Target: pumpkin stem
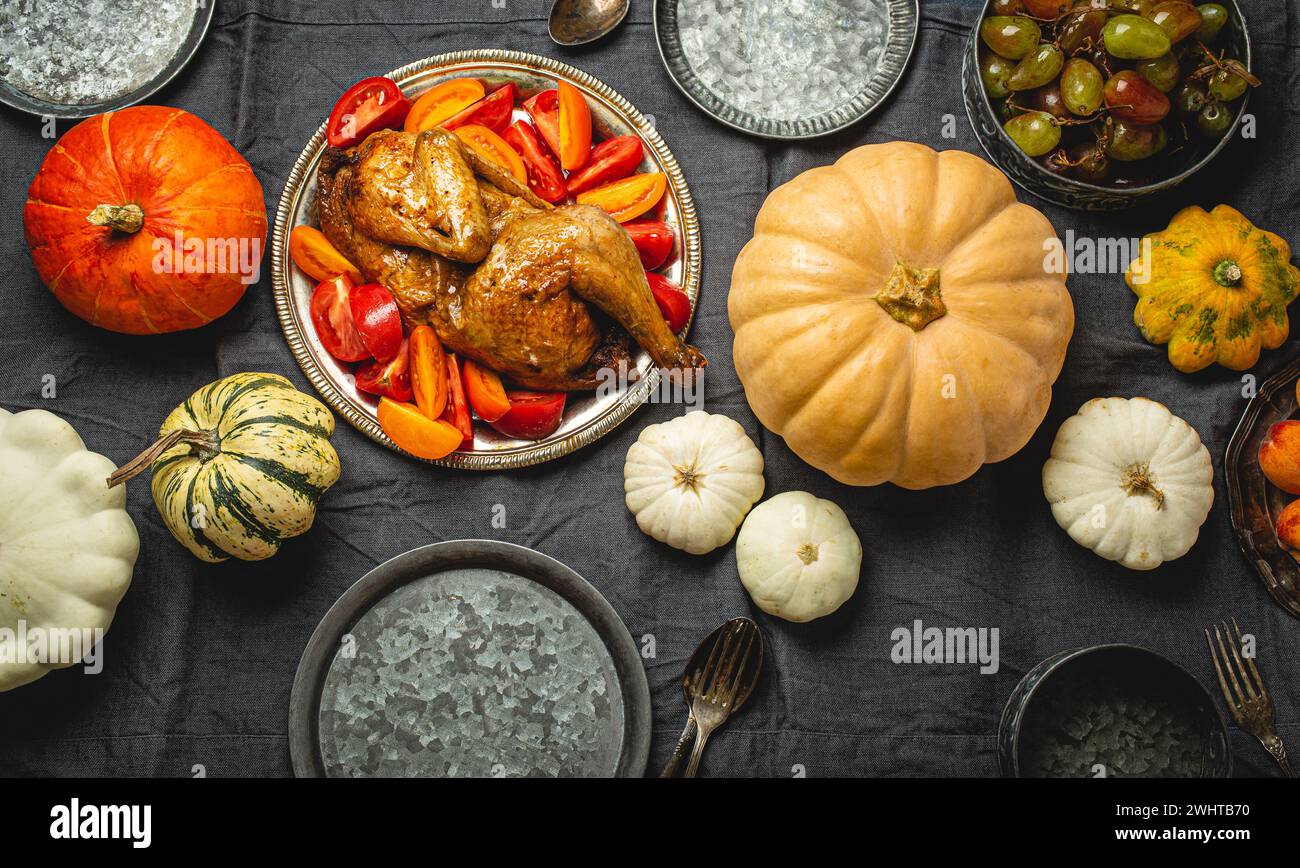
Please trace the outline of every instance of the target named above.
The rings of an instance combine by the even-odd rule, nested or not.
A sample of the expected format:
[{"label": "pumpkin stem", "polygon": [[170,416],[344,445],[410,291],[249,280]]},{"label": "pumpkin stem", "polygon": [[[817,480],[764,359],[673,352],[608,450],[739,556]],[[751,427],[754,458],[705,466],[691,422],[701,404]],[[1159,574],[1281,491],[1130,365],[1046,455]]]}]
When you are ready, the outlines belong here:
[{"label": "pumpkin stem", "polygon": [[700,482],[703,477],[694,465],[688,466],[674,466],[675,475],[674,480],[676,485],[694,492],[698,492]]},{"label": "pumpkin stem", "polygon": [[1147,495],[1155,500],[1157,509],[1164,508],[1165,494],[1156,487],[1150,473],[1149,463],[1133,464],[1125,470],[1121,485],[1130,496]]},{"label": "pumpkin stem", "polygon": [[818,547],[810,543],[802,543],[796,551],[796,554],[805,565],[810,565],[818,560],[819,554]]},{"label": "pumpkin stem", "polygon": [[911,268],[899,262],[894,267],[885,286],[874,299],[892,318],[918,332],[931,322],[945,315],[947,311],[940,294],[939,268]]},{"label": "pumpkin stem", "polygon": [[1218,263],[1213,271],[1214,280],[1220,285],[1226,287],[1234,287],[1239,284],[1243,276],[1242,270],[1238,264],[1230,260],[1225,260]]},{"label": "pumpkin stem", "polygon": [[140,206],[133,203],[119,206],[104,204],[99,205],[86,217],[87,221],[96,226],[107,226],[113,230],[129,234],[137,232],[143,227],[144,213]]},{"label": "pumpkin stem", "polygon": [[106,480],[109,488],[122,484],[139,474],[165,452],[180,443],[190,443],[193,453],[207,459],[217,452],[215,439],[211,432],[201,432],[177,428],[155,442],[134,458],[113,472]]}]

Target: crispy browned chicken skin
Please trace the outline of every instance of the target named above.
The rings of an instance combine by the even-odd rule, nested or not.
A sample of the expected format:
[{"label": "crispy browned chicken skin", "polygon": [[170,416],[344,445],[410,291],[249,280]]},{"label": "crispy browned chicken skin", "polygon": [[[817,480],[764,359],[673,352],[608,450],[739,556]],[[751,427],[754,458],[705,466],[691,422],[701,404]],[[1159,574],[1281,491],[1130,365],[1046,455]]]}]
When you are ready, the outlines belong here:
[{"label": "crispy browned chicken skin", "polygon": [[[625,341],[588,303],[612,319],[646,349],[659,367],[678,369],[703,367],[706,359],[694,348],[683,344],[669,329],[657,307],[632,242],[618,224],[598,208],[575,205],[552,209],[500,168],[473,155],[451,134],[435,129],[418,135],[391,131],[377,133],[347,152],[327,150],[318,177],[318,214],[322,231],[369,279],[387,285],[409,323],[430,323],[448,348],[492,368],[522,387],[544,390],[583,390],[598,385],[597,370],[630,361]],[[459,263],[482,261],[474,271]]]}]

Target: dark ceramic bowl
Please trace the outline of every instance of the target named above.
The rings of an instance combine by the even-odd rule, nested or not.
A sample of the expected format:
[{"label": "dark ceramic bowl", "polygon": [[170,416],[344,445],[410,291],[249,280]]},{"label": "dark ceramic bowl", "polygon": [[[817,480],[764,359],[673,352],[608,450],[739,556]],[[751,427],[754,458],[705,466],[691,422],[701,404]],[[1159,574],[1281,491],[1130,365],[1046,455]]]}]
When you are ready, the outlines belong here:
[{"label": "dark ceramic bowl", "polygon": [[[964,104],[977,139],[992,161],[1020,187],[1053,203],[1076,209],[1094,211],[1120,210],[1153,200],[1177,187],[1210,162],[1225,146],[1236,130],[1250,100],[1249,88],[1240,101],[1232,126],[1220,140],[1207,148],[1195,149],[1176,164],[1177,172],[1168,178],[1146,185],[1119,187],[1090,184],[1054,174],[1022,151],[1003,130],[992,104],[985,92],[979,72],[979,25],[990,13],[990,1],[986,0],[963,53],[962,82]],[[1216,0],[1229,9],[1229,20],[1219,38],[1219,44],[1251,68],[1250,39],[1242,12],[1235,0]]]},{"label": "dark ceramic bowl", "polygon": [[1229,732],[1214,699],[1198,680],[1179,665],[1150,650],[1128,644],[1107,644],[1058,653],[1037,664],[1019,683],[1008,700],[999,725],[997,749],[1000,771],[1004,777],[1035,777],[1035,771],[1026,760],[1026,745],[1044,730],[1047,721],[1041,711],[1051,700],[1043,697],[1089,679],[1093,683],[1124,684],[1116,690],[1140,695],[1188,721],[1196,742],[1188,746],[1198,757],[1195,770],[1185,776],[1212,778],[1230,777],[1232,766]]}]

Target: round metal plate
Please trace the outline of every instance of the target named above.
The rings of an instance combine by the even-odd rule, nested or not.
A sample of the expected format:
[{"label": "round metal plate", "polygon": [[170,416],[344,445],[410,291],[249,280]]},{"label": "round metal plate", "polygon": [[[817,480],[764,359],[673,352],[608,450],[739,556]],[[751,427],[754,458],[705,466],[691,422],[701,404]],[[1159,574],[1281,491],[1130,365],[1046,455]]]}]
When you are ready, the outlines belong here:
[{"label": "round metal plate", "polygon": [[[700,282],[701,240],[695,207],[678,163],[649,121],[618,93],[590,75],[558,61],[521,51],[480,50],[449,53],[413,63],[388,73],[411,98],[450,78],[475,76],[491,85],[513,82],[525,97],[554,86],[557,79],[568,81],[584,92],[592,112],[593,131],[598,138],[637,133],[645,144],[646,156],[640,171],[662,171],[668,178],[663,220],[677,228],[677,247],[660,274],[680,284],[691,301],[693,319]],[[281,198],[272,231],[272,275],[274,296],[280,322],[296,361],[328,405],[372,439],[396,451],[403,452],[382,431],[376,417],[376,399],[356,389],[351,366],[333,359],[317,340],[308,310],[314,282],[294,267],[287,254],[287,236],[297,225],[315,225],[315,174],[325,146],[325,124],[321,125],[294,165]],[[560,429],[541,442],[506,438],[484,424],[476,424],[474,447],[428,463],[473,470],[496,470],[528,466],[561,457],[602,437],[634,412],[657,389],[660,374],[644,351],[635,358],[640,379],[604,393],[570,393]]]},{"label": "round metal plate", "polygon": [[[409,551],[373,569],[346,591],[322,619],[304,650],[291,691],[289,715],[289,741],[293,770],[298,777],[319,777],[338,772],[332,733],[322,733],[322,719],[328,727],[333,711],[322,708],[322,697],[345,648],[350,648],[347,677],[360,693],[379,688],[379,676],[366,671],[364,664],[376,654],[373,644],[379,636],[367,622],[369,614],[382,608],[412,610],[420,601],[460,603],[467,594],[443,582],[469,582],[489,592],[528,582],[538,594],[585,621],[581,630],[589,633],[613,680],[608,732],[600,736],[610,752],[594,764],[609,763],[602,774],[624,777],[643,776],[650,747],[651,711],[648,683],[637,647],[617,613],[593,586],[560,562],[526,547],[489,540],[460,540],[436,544]],[[503,605],[488,633],[504,628],[516,642],[520,626],[532,627],[535,610],[521,619],[518,597],[507,600],[503,592]],[[492,717],[493,726],[505,728],[507,739],[518,724],[522,741],[544,740],[532,715],[518,711],[530,719],[515,721]],[[408,656],[403,662],[439,659],[441,672],[470,664],[464,660],[466,648],[458,647],[452,655],[435,648],[430,656]],[[386,722],[412,740],[411,700],[404,698],[396,720]],[[434,704],[452,701],[461,682],[453,676]],[[415,683],[438,674],[417,666],[400,676]],[[520,645],[516,652],[550,658],[553,651]],[[386,775],[402,775],[389,758],[377,767]],[[510,581],[492,582],[483,571],[495,571]],[[531,660],[513,676],[525,680]],[[483,646],[475,644],[470,653],[481,655]],[[400,640],[388,626],[392,641]],[[489,713],[478,709],[471,717]],[[457,620],[458,631],[467,627]],[[413,712],[422,721],[424,712]]]},{"label": "round metal plate", "polygon": [[[723,124],[758,137],[788,140],[810,138],[830,134],[857,122],[875,110],[898,85],[911,58],[919,27],[919,0],[880,0],[887,5],[888,22],[883,54],[875,74],[862,82],[851,98],[831,108],[795,118],[766,117],[759,113],[743,110],[706,85],[692,63],[683,45],[679,17],[680,0],[654,0],[654,28],[660,53],[670,77],[687,98]],[[781,4],[773,3],[775,14],[763,16],[754,26],[733,30],[736,39],[750,39],[757,28],[780,28],[783,22],[801,20]],[[734,0],[732,6],[758,9],[759,0]],[[842,23],[844,9],[828,7],[825,14]],[[735,76],[739,69],[722,66],[726,75]],[[847,66],[850,57],[833,58]],[[720,58],[709,59],[710,65],[720,65]],[[791,34],[791,39],[796,41],[801,37]]]},{"label": "round metal plate", "polygon": [[[0,78],[0,102],[37,116],[65,119],[77,119],[123,108],[141,102],[171,82],[194,56],[208,31],[214,11],[216,0],[193,3],[194,19],[187,34],[165,66],[159,69],[141,87],[99,102],[79,104],[63,104],[46,101],[18,89],[4,78]],[[68,18],[68,25],[78,27],[111,27],[127,35],[132,22],[86,22],[74,14]],[[2,16],[21,14],[21,10],[5,3]]]}]

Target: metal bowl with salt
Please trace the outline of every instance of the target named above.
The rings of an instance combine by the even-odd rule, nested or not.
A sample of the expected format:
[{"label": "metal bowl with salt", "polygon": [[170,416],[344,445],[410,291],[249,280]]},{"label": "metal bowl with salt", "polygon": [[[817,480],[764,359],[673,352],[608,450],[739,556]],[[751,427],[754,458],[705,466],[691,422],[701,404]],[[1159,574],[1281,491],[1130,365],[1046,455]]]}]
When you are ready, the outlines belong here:
[{"label": "metal bowl with salt", "polygon": [[778,139],[800,139],[825,135],[847,127],[874,111],[889,95],[901,79],[912,54],[918,30],[919,12],[917,0],[655,0],[654,21],[659,50],[671,78],[690,100],[722,123],[755,136]]}]

